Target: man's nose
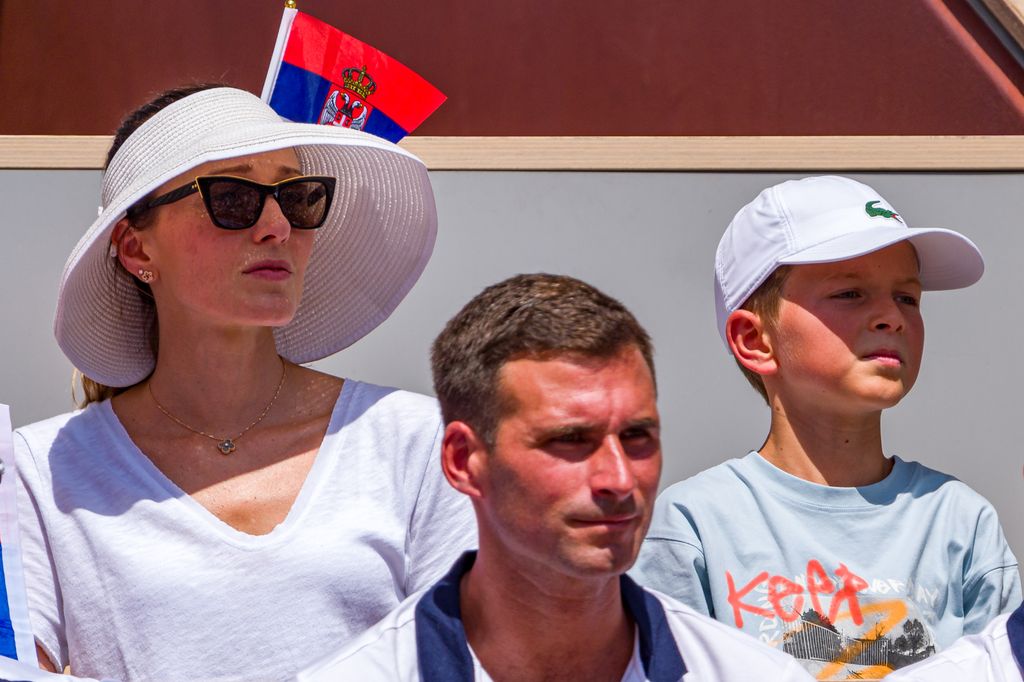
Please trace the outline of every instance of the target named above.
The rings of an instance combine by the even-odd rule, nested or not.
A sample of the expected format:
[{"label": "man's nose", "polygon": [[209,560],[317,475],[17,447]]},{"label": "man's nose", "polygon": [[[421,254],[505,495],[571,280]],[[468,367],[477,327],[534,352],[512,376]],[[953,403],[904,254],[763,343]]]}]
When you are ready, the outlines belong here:
[{"label": "man's nose", "polygon": [[614,434],[606,437],[602,442],[600,447],[591,457],[592,470],[591,475],[591,487],[594,494],[622,500],[632,494],[636,486],[636,480],[631,466],[632,461],[626,452],[618,435]]}]

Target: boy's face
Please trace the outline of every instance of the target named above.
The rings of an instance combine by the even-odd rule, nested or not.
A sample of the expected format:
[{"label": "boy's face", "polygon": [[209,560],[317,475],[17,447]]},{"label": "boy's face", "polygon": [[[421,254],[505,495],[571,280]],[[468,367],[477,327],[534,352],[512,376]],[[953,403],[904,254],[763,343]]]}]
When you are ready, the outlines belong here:
[{"label": "boy's face", "polygon": [[924,328],[919,306],[921,291],[916,254],[910,242],[901,242],[884,249],[847,261],[794,266],[784,284],[777,323],[769,333],[779,370],[771,379],[772,387],[792,405],[804,404],[819,410],[854,415],[877,411],[893,406],[911,389],[918,375],[923,350]]}]

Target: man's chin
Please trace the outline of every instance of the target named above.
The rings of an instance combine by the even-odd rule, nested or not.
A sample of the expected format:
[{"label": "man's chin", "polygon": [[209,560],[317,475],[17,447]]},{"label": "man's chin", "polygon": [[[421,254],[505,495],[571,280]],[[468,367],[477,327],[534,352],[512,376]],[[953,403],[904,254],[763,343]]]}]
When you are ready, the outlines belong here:
[{"label": "man's chin", "polygon": [[567,563],[571,565],[575,573],[581,577],[595,578],[617,576],[623,573],[631,567],[636,557],[636,549],[631,546],[616,545],[597,548],[591,548],[568,557]]}]

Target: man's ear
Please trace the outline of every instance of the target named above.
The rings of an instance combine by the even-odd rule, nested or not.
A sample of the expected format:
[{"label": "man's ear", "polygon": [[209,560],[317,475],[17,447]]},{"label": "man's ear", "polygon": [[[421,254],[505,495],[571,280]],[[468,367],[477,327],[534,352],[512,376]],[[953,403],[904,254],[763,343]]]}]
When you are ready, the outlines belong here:
[{"label": "man's ear", "polygon": [[133,228],[128,218],[122,218],[115,225],[111,235],[111,248],[116,250],[118,259],[124,268],[133,276],[138,277],[140,271],[155,272],[155,266],[146,249],[145,243],[137,230]]},{"label": "man's ear", "polygon": [[485,476],[487,450],[483,441],[469,425],[460,421],[453,421],[446,426],[441,446],[442,466],[445,476],[452,487],[466,495],[478,498],[483,496],[482,482]]},{"label": "man's ear", "polygon": [[778,362],[773,348],[771,335],[760,315],[744,309],[738,309],[730,314],[726,322],[726,337],[733,355],[744,368],[763,376],[775,374],[778,369]]}]

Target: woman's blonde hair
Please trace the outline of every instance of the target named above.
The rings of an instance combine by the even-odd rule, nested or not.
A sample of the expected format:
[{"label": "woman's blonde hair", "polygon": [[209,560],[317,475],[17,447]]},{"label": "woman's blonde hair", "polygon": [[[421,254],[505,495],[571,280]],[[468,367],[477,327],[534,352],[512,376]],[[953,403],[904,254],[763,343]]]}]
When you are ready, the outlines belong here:
[{"label": "woman's blonde hair", "polygon": [[[77,407],[83,408],[93,402],[101,402],[111,398],[126,390],[128,387],[112,387],[101,384],[91,379],[75,369],[73,373],[71,391],[73,400]],[[78,398],[78,389],[79,385],[82,392],[82,397]]]}]

